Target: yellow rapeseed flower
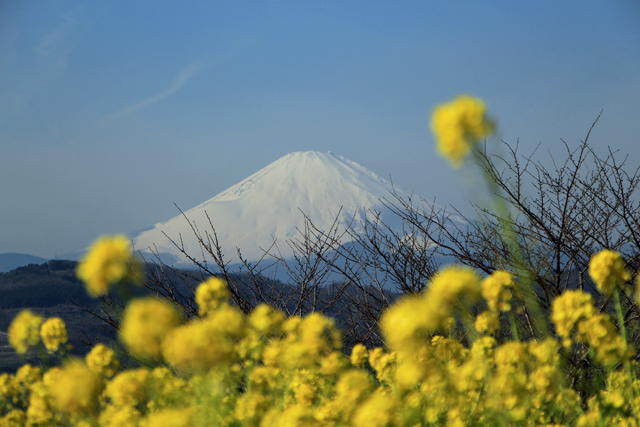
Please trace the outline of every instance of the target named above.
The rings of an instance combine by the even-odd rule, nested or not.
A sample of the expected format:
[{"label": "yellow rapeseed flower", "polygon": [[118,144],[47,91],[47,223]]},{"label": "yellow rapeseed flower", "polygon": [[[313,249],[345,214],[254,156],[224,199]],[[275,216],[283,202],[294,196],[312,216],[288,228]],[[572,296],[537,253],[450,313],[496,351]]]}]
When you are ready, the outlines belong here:
[{"label": "yellow rapeseed flower", "polygon": [[120,364],[114,351],[105,345],[103,344],[96,344],[86,356],[85,359],[87,366],[94,372],[106,378],[111,378],[116,373],[120,366]]},{"label": "yellow rapeseed flower", "polygon": [[463,266],[454,265],[442,269],[433,277],[425,294],[424,298],[427,304],[427,310],[422,316],[429,319],[431,330],[442,326],[444,321],[448,320],[454,310],[464,310],[479,299],[481,289],[479,276],[473,269]]},{"label": "yellow rapeseed flower", "polygon": [[499,327],[499,320],[497,312],[493,311],[484,311],[477,316],[474,325],[477,330],[482,333],[493,334]]},{"label": "yellow rapeseed flower", "polygon": [[594,316],[596,312],[591,295],[579,290],[569,290],[560,295],[553,301],[551,318],[556,327],[556,332],[562,339],[563,346],[569,348],[571,344],[572,331],[578,322],[589,319]]},{"label": "yellow rapeseed flower", "polygon": [[618,333],[615,326],[607,314],[598,313],[587,319],[580,321],[577,325],[577,340],[588,343],[594,350],[596,360],[606,366],[613,367],[622,360],[628,360],[632,353],[626,344],[623,338]]},{"label": "yellow rapeseed flower", "polygon": [[35,314],[26,308],[18,314],[13,320],[8,329],[9,339],[9,343],[15,350],[19,354],[25,354],[29,347],[36,346],[40,340],[40,327],[43,321],[43,317]]},{"label": "yellow rapeseed flower", "polygon": [[228,301],[230,294],[228,290],[227,284],[224,280],[214,276],[199,285],[196,290],[195,296],[195,300],[199,308],[199,315],[204,316],[211,311],[216,309]]},{"label": "yellow rapeseed flower", "polygon": [[363,399],[372,388],[371,380],[365,371],[352,369],[341,375],[335,387],[337,397],[337,401],[348,409],[353,410],[356,403],[363,400]]},{"label": "yellow rapeseed flower", "polygon": [[192,414],[192,410],[188,409],[167,409],[148,415],[148,417],[140,423],[140,427],[189,427],[193,425]]},{"label": "yellow rapeseed flower", "polygon": [[95,297],[105,295],[113,284],[126,279],[134,279],[136,275],[139,275],[138,266],[134,259],[131,244],[129,238],[124,235],[116,235],[114,236],[103,236],[97,239],[93,244],[78,266],[76,271],[78,278],[84,282],[89,294]]},{"label": "yellow rapeseed flower", "polygon": [[471,303],[477,300],[480,295],[480,278],[474,270],[467,267],[457,266],[449,266],[440,270],[433,278],[424,294],[404,297],[390,307],[383,315],[380,322],[380,327],[385,337],[386,344],[394,349],[412,352],[415,347],[420,345],[420,338],[426,334],[446,326],[450,321],[451,315],[459,310],[463,310]]},{"label": "yellow rapeseed flower", "polygon": [[63,320],[57,316],[46,320],[42,325],[40,329],[40,334],[43,342],[48,352],[52,353],[58,350],[61,345],[67,342],[67,333],[66,326]]},{"label": "yellow rapeseed flower", "polygon": [[[419,344],[419,337],[429,330],[434,328],[436,322],[431,322],[431,314],[427,310],[428,306],[424,298],[416,295],[402,297],[384,312],[380,322],[380,327],[384,334],[388,346],[395,349],[401,348],[410,351],[414,347]],[[436,314],[440,318],[444,316]]]},{"label": "yellow rapeseed flower", "polygon": [[485,299],[490,310],[495,311],[508,311],[511,309],[510,302],[512,298],[512,294],[511,290],[515,288],[515,284],[513,278],[513,274],[503,270],[497,270],[482,281],[481,285],[483,298]]},{"label": "yellow rapeseed flower", "polygon": [[606,295],[612,295],[615,288],[623,286],[623,283],[631,279],[631,274],[626,268],[626,264],[619,252],[606,249],[601,251],[592,257],[589,264],[589,274],[596,285],[601,292]]},{"label": "yellow rapeseed flower", "polygon": [[42,380],[43,384],[47,387],[51,388],[55,387],[56,384],[62,372],[62,367],[53,367],[44,373]]},{"label": "yellow rapeseed flower", "polygon": [[26,417],[25,412],[21,410],[17,409],[13,409],[8,411],[6,415],[0,418],[0,425],[3,427],[21,427],[25,425]]},{"label": "yellow rapeseed flower", "polygon": [[146,398],[146,381],[149,374],[149,370],[145,368],[139,368],[137,369],[131,369],[120,373],[109,382],[106,387],[105,394],[110,400],[111,404],[117,407],[131,406],[134,407],[143,402]]},{"label": "yellow rapeseed flower", "polygon": [[207,370],[219,364],[227,364],[235,358],[235,345],[245,332],[243,315],[237,308],[227,306],[213,311],[205,319],[197,319],[173,330],[167,335],[162,345],[162,353],[166,360],[176,369],[189,371],[193,370],[200,371]]},{"label": "yellow rapeseed flower", "polygon": [[18,369],[15,376],[15,380],[23,387],[28,389],[33,384],[40,381],[42,378],[42,372],[39,367],[35,367],[29,364],[25,364]]},{"label": "yellow rapeseed flower", "polygon": [[[27,426],[45,426],[50,425],[54,414],[48,400],[48,394],[46,386],[41,382],[37,382],[31,389],[29,397],[29,405],[26,412],[27,418]],[[0,426],[5,426],[1,422]],[[24,424],[18,424],[21,426]]]},{"label": "yellow rapeseed flower", "polygon": [[349,364],[349,360],[339,351],[334,351],[323,357],[320,361],[320,372],[324,374],[331,375],[336,375],[340,372],[344,370]]},{"label": "yellow rapeseed flower", "polygon": [[435,135],[437,150],[440,155],[448,159],[455,168],[459,167],[472,148],[480,139],[489,135],[494,131],[495,126],[493,122],[486,117],[486,106],[482,100],[466,95],[462,95],[450,102],[436,107],[431,118],[431,129]]},{"label": "yellow rapeseed flower", "polygon": [[49,387],[49,393],[54,397],[54,403],[59,410],[75,415],[94,412],[98,403],[98,397],[103,388],[103,383],[100,377],[86,366],[83,362],[77,361],[70,361],[57,375],[56,382]]},{"label": "yellow rapeseed flower", "polygon": [[177,310],[168,302],[149,297],[134,300],[129,303],[124,312],[120,333],[122,340],[132,354],[145,358],[159,358],[161,354],[161,342],[166,335],[180,324],[181,320]]},{"label": "yellow rapeseed flower", "polygon": [[354,416],[354,425],[360,426],[381,427],[393,425],[394,414],[395,414],[398,403],[392,396],[384,395],[380,393],[376,393],[361,405]]},{"label": "yellow rapeseed flower", "polygon": [[139,427],[139,424],[142,418],[142,413],[136,408],[132,406],[125,406],[119,407],[108,405],[100,414],[98,420],[99,427]]},{"label": "yellow rapeseed flower", "polygon": [[271,403],[263,394],[248,392],[240,396],[236,404],[235,411],[234,411],[237,418],[242,424],[240,425],[255,426],[259,425],[259,421],[260,419],[268,409]]},{"label": "yellow rapeseed flower", "polygon": [[282,331],[282,325],[285,320],[285,315],[282,311],[276,310],[266,304],[259,304],[251,313],[249,317],[249,322],[251,326],[261,333],[266,335],[273,334],[280,334]]},{"label": "yellow rapeseed flower", "polygon": [[529,341],[529,351],[536,359],[538,363],[545,365],[557,365],[560,361],[560,354],[559,356],[560,344],[554,339],[549,337],[541,341]]},{"label": "yellow rapeseed flower", "polygon": [[164,366],[160,366],[153,369],[147,377],[147,389],[149,393],[147,407],[151,413],[170,406],[172,407],[188,405],[189,400],[193,398],[193,390],[192,383],[188,382],[188,379],[177,376],[173,371]]},{"label": "yellow rapeseed flower", "polygon": [[368,354],[368,349],[362,344],[358,343],[353,347],[350,358],[351,362],[354,366],[360,366],[364,364],[367,358]]}]

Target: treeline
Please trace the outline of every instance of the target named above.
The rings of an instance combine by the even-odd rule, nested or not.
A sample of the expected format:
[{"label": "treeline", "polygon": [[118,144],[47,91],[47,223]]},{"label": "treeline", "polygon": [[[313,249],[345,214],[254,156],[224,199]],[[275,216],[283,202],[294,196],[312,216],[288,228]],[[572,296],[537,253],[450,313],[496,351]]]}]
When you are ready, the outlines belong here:
[{"label": "treeline", "polygon": [[[98,300],[89,296],[84,285],[76,276],[77,261],[52,260],[42,264],[31,264],[0,275],[0,332],[0,372],[10,372],[27,361],[40,364],[35,354],[28,354],[25,359],[18,356],[8,347],[6,332],[13,318],[24,308],[46,317],[60,317],[66,322],[73,354],[83,355],[97,342],[106,343],[117,349],[120,344],[118,338],[119,316],[126,303],[116,291]],[[316,289],[312,299],[306,292],[305,288],[256,274],[244,272],[225,272],[227,280],[232,284],[236,302],[252,307],[264,301],[292,315],[299,315],[311,312],[320,312],[333,319],[338,326],[346,330],[352,330],[361,321],[355,318],[351,303],[356,296],[344,291],[342,286],[330,283]],[[167,269],[155,264],[145,264],[143,281],[140,287],[133,288],[135,296],[151,295],[165,297],[180,306],[185,318],[197,316],[197,308],[194,301],[194,293],[197,286],[212,274],[194,270]],[[387,298],[395,299],[396,295],[390,291]]]},{"label": "treeline", "polygon": [[78,280],[75,274],[76,261],[52,260],[39,265],[32,264],[4,273],[0,273],[0,309],[32,307],[50,307],[62,304],[69,304],[72,300],[75,304],[84,305],[95,304],[96,301],[88,296],[83,284]]}]

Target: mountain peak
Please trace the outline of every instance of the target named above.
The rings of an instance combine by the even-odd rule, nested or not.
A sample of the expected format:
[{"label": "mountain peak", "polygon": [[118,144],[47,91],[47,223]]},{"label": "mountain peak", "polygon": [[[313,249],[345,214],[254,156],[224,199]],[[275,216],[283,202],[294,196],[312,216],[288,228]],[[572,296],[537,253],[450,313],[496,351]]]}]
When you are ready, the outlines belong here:
[{"label": "mountain peak", "polygon": [[[289,153],[216,196],[185,212],[186,217],[196,225],[202,232],[209,227],[209,216],[221,246],[231,258],[236,254],[236,247],[240,248],[244,257],[251,261],[258,260],[275,240],[281,251],[287,252],[289,248],[285,241],[295,238],[304,226],[304,215],[308,216],[320,230],[329,230],[341,210],[344,222],[350,221],[355,216],[357,221],[363,219],[365,209],[379,209],[383,207],[380,199],[388,198],[393,189],[390,183],[358,164],[331,152],[306,151]],[[180,257],[179,252],[164,234],[176,241],[182,241],[188,253],[196,255],[201,252],[196,238],[183,216],[179,215],[133,237],[136,250],[144,250],[150,247]]]}]

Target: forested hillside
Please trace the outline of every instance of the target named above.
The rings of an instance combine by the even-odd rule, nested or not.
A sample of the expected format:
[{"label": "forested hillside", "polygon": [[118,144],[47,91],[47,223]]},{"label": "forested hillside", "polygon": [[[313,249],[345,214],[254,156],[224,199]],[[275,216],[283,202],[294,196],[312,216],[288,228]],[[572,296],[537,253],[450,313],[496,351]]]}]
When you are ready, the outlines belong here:
[{"label": "forested hillside", "polygon": [[[83,285],[75,276],[76,262],[53,260],[40,265],[33,264],[5,273],[0,273],[0,332],[0,372],[13,371],[26,361],[8,346],[6,331],[13,318],[23,309],[27,308],[46,317],[59,317],[64,320],[68,328],[72,353],[83,354],[89,349],[85,343],[111,339],[109,335],[100,328],[100,321],[84,310],[89,309],[99,310],[99,301],[89,297]],[[26,359],[32,363],[40,363],[33,353],[27,353]]]}]

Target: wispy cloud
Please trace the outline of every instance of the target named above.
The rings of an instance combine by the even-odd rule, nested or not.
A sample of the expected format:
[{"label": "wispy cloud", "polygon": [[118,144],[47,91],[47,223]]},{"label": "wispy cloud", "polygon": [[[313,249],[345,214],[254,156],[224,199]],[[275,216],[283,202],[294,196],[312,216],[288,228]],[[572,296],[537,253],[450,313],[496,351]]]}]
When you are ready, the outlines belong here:
[{"label": "wispy cloud", "polygon": [[58,18],[54,25],[45,32],[32,47],[29,54],[16,54],[17,50],[16,45],[28,30],[15,27],[5,27],[0,33],[0,69],[3,73],[2,86],[0,90],[5,89],[7,93],[0,102],[0,127],[9,120],[25,111],[30,105],[33,99],[55,80],[64,74],[69,65],[69,57],[80,39],[79,27],[82,23],[81,19],[84,7],[80,5],[68,11]]},{"label": "wispy cloud", "polygon": [[36,61],[52,75],[59,75],[67,68],[69,55],[75,46],[75,42],[70,40],[70,35],[76,24],[78,19],[78,15],[82,12],[83,7],[79,6],[71,11],[63,15],[61,20],[57,26],[51,31],[43,35],[33,49],[36,55]]},{"label": "wispy cloud", "polygon": [[160,101],[181,89],[189,80],[203,71],[212,65],[211,61],[204,60],[200,59],[192,63],[182,70],[168,87],[163,91],[147,98],[133,105],[127,107],[102,119],[107,120],[129,114],[140,109],[147,107]]}]

